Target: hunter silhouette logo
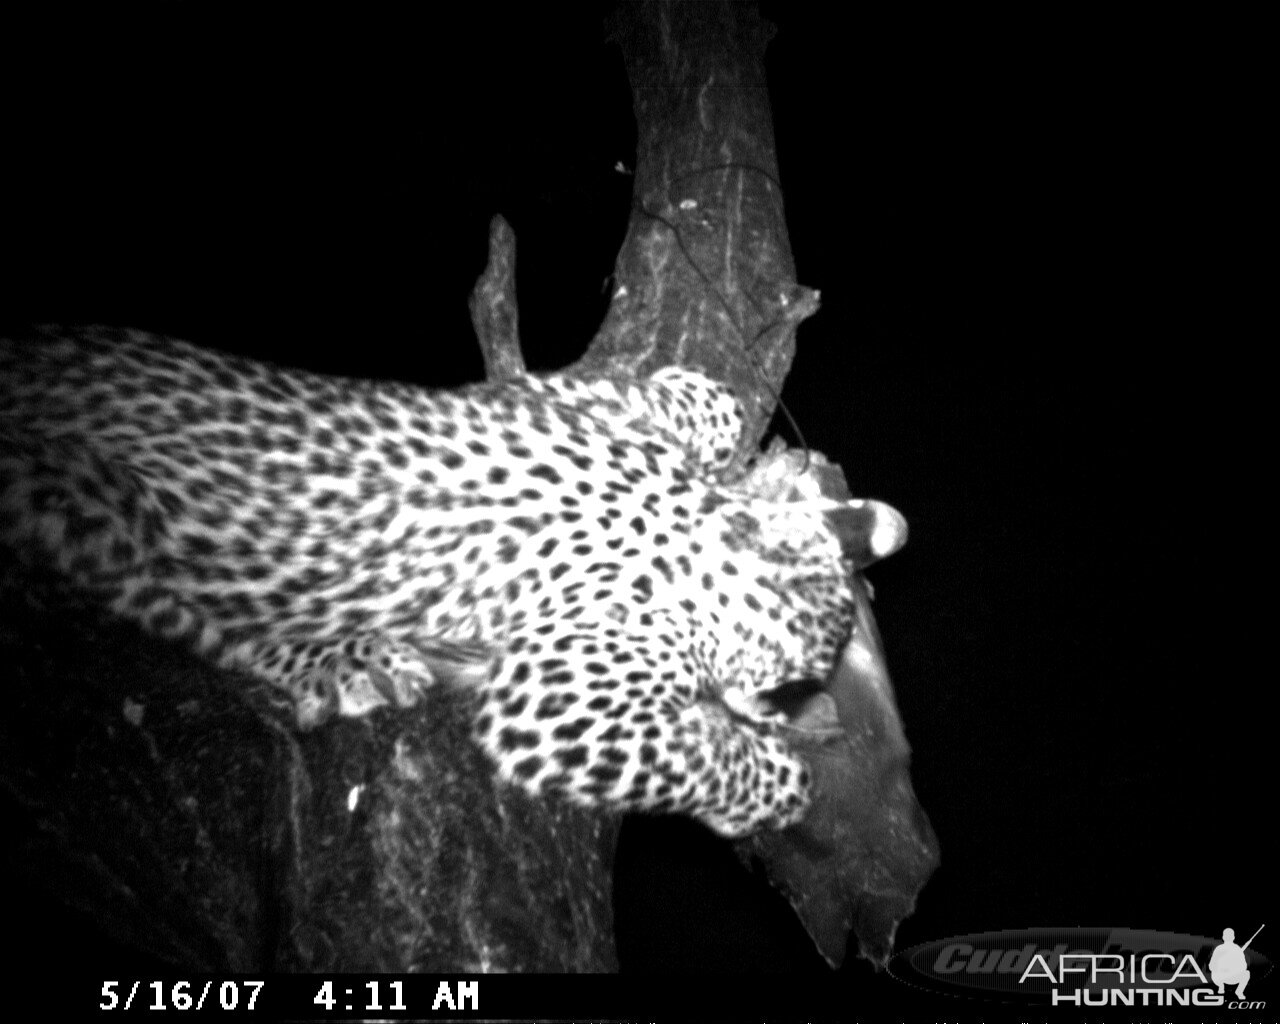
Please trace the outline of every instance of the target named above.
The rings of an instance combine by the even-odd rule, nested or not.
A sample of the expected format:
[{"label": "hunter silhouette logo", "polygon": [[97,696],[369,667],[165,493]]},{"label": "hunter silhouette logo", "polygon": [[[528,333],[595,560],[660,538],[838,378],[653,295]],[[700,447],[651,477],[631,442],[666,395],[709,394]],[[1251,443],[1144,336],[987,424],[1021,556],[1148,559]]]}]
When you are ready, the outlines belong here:
[{"label": "hunter silhouette logo", "polygon": [[1244,999],[1244,990],[1252,975],[1248,969],[1244,952],[1265,926],[1264,923],[1242,947],[1234,943],[1235,934],[1233,928],[1225,928],[1222,935],[1223,941],[1214,951],[1210,959],[1209,968],[1211,979],[1216,986],[1219,994],[1223,994],[1226,986],[1236,985],[1235,995],[1237,1000]]},{"label": "hunter silhouette logo", "polygon": [[1188,934],[1124,928],[1052,928],[980,933],[937,940],[897,953],[890,962],[890,973],[903,983],[953,995],[1069,1007],[1222,1007],[1226,1009],[1262,1009],[1267,1002],[1245,997],[1246,987],[1269,974],[1271,963],[1251,945],[1266,925],[1262,925],[1240,946],[1231,927],[1224,930],[1221,939]]}]

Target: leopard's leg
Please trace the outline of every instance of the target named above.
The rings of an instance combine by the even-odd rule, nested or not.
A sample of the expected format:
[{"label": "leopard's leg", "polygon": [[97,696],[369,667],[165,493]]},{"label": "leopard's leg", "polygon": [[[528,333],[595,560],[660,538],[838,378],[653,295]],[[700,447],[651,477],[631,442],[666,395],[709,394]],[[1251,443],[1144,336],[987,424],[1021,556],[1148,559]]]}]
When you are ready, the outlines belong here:
[{"label": "leopard's leg", "polygon": [[194,640],[210,626],[173,581],[175,560],[171,557],[165,507],[157,494],[133,468],[73,436],[58,438],[32,437],[20,431],[0,428],[0,585],[9,590],[52,596],[73,606],[88,602],[142,626],[148,633],[174,640]]},{"label": "leopard's leg", "polygon": [[140,575],[148,557],[161,545],[163,533],[163,512],[142,480],[124,464],[98,453],[77,437],[49,439],[0,425],[0,546],[12,567],[28,575],[47,576],[84,595],[101,599],[119,596],[125,582]]},{"label": "leopard's leg", "polygon": [[747,720],[731,712],[671,638],[638,635],[616,627],[565,623],[563,631],[544,637],[530,632],[512,637],[488,687],[476,727],[478,741],[497,762],[501,775],[536,793],[558,793],[577,803],[643,811],[689,813],[722,835],[739,836],[761,829],[786,827],[802,818],[809,804],[810,772],[780,737],[777,723]]}]

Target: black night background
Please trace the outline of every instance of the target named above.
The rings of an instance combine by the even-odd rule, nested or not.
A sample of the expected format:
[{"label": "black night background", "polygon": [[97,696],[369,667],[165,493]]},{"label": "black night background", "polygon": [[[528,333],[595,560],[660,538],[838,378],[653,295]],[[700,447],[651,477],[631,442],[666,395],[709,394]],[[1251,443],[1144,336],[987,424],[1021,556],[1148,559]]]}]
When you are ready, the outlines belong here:
[{"label": "black night background", "polygon": [[[899,949],[949,935],[1039,926],[1118,925],[1209,935],[1280,925],[1275,889],[1274,760],[1263,645],[1274,605],[1255,488],[1271,471],[1267,343],[1247,307],[1263,252],[1249,177],[1260,127],[1244,112],[1261,85],[1249,27],[1032,17],[945,20],[765,4],[779,30],[767,58],[781,178],[798,281],[821,291],[822,311],[804,325],[783,397],[811,446],[842,463],[855,493],[888,501],[910,520],[909,546],[868,573],[913,757],[913,782],[940,840],[943,863],[898,933]],[[488,218],[501,211],[517,232],[521,337],[532,368],[552,370],[580,354],[608,304],[610,268],[628,219],[635,134],[618,51],[603,43],[596,11],[477,7],[470,15],[304,14],[264,18],[177,6],[8,33],[3,88],[5,172],[0,290],[3,326],[46,321],[123,324],[322,370],[451,386],[483,375],[465,300],[484,264]],[[618,948],[623,971],[794,973],[826,969],[790,910],[708,833],[688,820],[631,820],[625,825],[615,874]],[[87,967],[95,956],[127,957],[22,905],[8,917],[33,954]],[[853,959],[843,968],[851,1002],[895,999],[900,984]],[[1280,1003],[1269,978],[1255,995]]]}]

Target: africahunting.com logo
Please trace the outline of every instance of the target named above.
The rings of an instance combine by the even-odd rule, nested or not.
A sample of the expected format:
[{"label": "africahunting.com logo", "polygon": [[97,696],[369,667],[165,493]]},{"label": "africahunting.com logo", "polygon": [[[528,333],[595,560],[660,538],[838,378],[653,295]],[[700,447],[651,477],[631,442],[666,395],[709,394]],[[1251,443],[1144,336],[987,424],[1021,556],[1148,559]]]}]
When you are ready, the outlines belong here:
[{"label": "africahunting.com logo", "polygon": [[1224,929],[1220,938],[1127,929],[1046,929],[994,932],[948,938],[916,946],[894,956],[889,973],[905,983],[935,992],[1005,1001],[1076,1007],[1223,1007],[1235,1009],[1262,1009],[1267,1003],[1248,993],[1270,970],[1271,964],[1252,944],[1262,930],[1261,925],[1240,945],[1232,928]]}]

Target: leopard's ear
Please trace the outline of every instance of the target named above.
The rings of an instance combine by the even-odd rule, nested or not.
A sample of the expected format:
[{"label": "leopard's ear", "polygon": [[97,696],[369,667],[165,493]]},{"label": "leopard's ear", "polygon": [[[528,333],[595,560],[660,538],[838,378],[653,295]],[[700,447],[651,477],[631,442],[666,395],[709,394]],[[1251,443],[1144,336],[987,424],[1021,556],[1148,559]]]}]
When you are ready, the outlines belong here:
[{"label": "leopard's ear", "polygon": [[906,520],[895,508],[883,502],[867,499],[852,499],[836,504],[826,512],[827,519],[840,542],[843,552],[852,559],[856,568],[861,569],[895,552],[906,543],[908,532]]}]

